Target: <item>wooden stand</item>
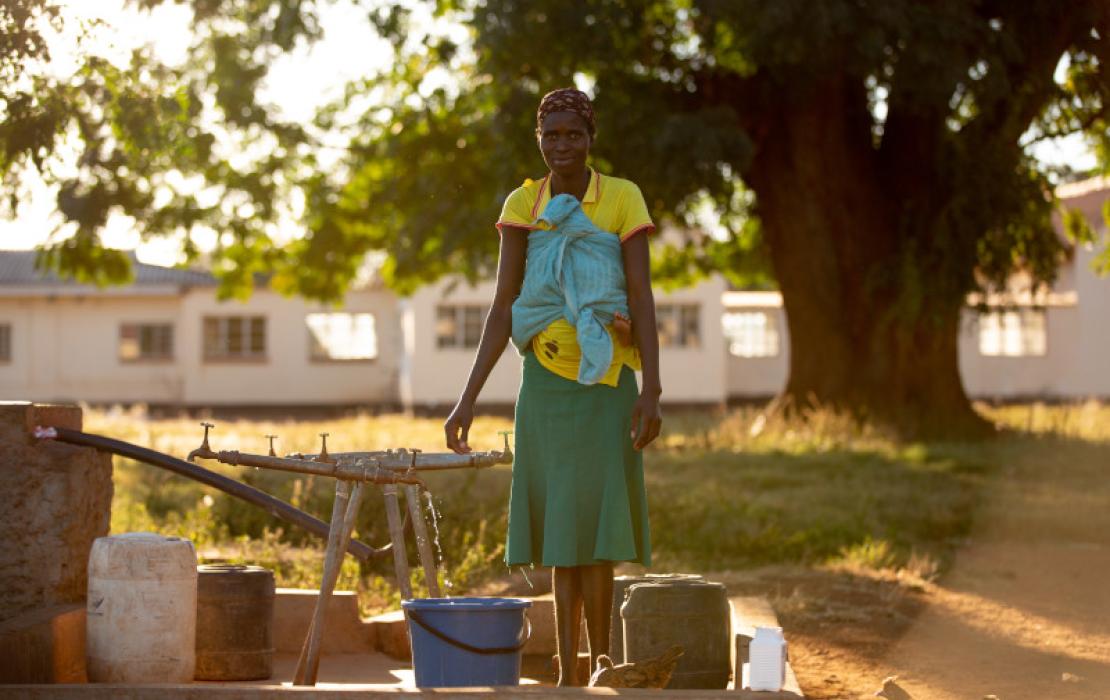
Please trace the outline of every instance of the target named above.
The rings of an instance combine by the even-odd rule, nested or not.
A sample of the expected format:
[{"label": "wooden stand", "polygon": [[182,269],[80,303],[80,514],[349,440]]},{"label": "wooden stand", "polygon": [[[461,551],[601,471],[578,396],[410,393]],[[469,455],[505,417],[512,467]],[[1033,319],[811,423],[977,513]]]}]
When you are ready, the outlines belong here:
[{"label": "wooden stand", "polygon": [[436,563],[420,500],[423,483],[417,475],[420,471],[490,467],[497,464],[511,464],[513,458],[508,439],[511,431],[501,431],[505,441],[505,451],[475,452],[462,455],[451,453],[421,454],[422,450],[408,449],[327,454],[326,433],[321,433],[321,451],[315,455],[294,454],[278,458],[273,447],[274,436],[266,436],[270,441],[269,455],[260,455],[230,451],[213,452],[208,442],[210,423],[202,423],[204,434],[202,445],[188,454],[189,462],[196,458],[213,459],[228,464],[319,475],[337,479],[336,491],[328,534],[320,592],[298,662],[294,682],[297,686],[313,686],[316,682],[328,603],[334,590],[353,529],[366,484],[370,482],[381,484],[390,535],[397,584],[403,599],[413,599],[413,593],[404,539],[404,528],[399,497],[399,483],[403,486],[427,588],[431,597],[441,597]]},{"label": "wooden stand", "polygon": [[[293,685],[315,686],[319,664],[321,645],[328,603],[337,582],[344,554],[353,529],[366,483],[338,480],[326,549],[322,582],[313,617],[299,658]],[[385,484],[383,490],[398,587],[404,599],[411,599],[413,594],[404,538],[404,531],[396,484]],[[431,597],[439,597],[438,574],[420,502],[420,486],[411,484],[404,487],[426,581]]]}]

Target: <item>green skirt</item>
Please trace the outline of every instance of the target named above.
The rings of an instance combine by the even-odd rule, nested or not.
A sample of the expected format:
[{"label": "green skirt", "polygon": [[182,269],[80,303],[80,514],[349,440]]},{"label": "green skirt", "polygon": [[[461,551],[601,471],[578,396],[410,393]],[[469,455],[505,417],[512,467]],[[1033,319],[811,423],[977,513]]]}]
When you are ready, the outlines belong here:
[{"label": "green skirt", "polygon": [[648,566],[651,560],[647,507],[641,453],[633,449],[631,435],[631,413],[639,392],[633,370],[623,367],[617,388],[599,384],[588,386],[560,377],[542,366],[531,351],[524,355],[522,380],[515,412],[515,445],[505,562],[509,565],[577,566],[613,561],[632,561]]}]

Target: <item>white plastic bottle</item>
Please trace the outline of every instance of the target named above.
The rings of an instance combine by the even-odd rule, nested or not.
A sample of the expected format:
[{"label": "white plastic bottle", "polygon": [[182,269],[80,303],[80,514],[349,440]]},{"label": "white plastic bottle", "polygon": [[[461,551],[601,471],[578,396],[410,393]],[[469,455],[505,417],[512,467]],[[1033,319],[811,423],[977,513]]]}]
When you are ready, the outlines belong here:
[{"label": "white plastic bottle", "polygon": [[754,691],[780,691],[785,682],[786,643],[783,637],[781,627],[756,627],[754,636],[749,646],[749,660],[748,687]]},{"label": "white plastic bottle", "polygon": [[136,683],[189,683],[194,676],[197,585],[196,555],[192,543],[186,539],[146,533],[130,533],[95,539],[90,553],[87,610],[87,655],[89,680],[95,682]]}]

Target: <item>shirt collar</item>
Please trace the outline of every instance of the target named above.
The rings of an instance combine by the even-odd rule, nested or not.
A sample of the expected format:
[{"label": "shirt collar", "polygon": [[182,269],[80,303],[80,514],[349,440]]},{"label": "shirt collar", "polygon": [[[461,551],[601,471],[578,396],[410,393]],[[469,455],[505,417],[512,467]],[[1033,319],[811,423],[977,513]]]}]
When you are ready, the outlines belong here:
[{"label": "shirt collar", "polygon": [[583,204],[596,203],[599,198],[600,185],[601,175],[591,167],[589,169],[590,173],[590,177],[584,197],[582,201]]},{"label": "shirt collar", "polygon": [[[602,176],[593,167],[588,167],[590,178],[582,202],[583,205],[599,202],[600,197],[600,187]],[[551,198],[551,175],[549,172],[540,183],[540,191],[535,202],[532,213],[532,218],[535,219],[543,210],[547,203]]]}]

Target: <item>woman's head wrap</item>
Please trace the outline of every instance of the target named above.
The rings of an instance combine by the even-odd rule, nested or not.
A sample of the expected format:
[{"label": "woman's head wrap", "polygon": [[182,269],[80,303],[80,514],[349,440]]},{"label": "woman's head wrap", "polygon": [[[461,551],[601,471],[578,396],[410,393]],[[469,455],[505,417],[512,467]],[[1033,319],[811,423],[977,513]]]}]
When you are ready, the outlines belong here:
[{"label": "woman's head wrap", "polygon": [[582,117],[586,122],[589,134],[592,138],[595,133],[595,116],[592,104],[588,96],[583,92],[574,88],[563,88],[549,92],[542,98],[537,113],[537,128],[542,128],[543,120],[550,114],[556,112],[572,112]]}]

